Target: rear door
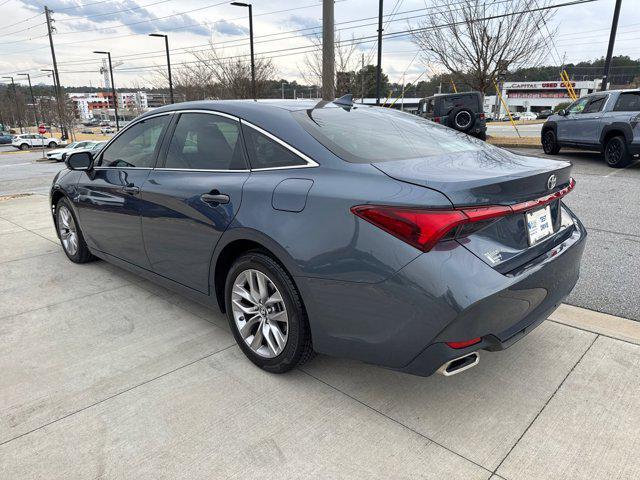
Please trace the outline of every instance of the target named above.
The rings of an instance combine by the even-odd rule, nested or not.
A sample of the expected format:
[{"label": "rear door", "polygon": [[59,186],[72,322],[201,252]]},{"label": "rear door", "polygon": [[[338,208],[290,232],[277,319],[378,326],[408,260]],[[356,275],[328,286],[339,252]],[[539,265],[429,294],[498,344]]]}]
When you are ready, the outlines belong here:
[{"label": "rear door", "polygon": [[142,228],[147,252],[152,270],[169,279],[204,293],[209,293],[209,270],[214,249],[221,236],[235,216],[241,204],[243,184],[249,176],[238,118],[226,114],[209,111],[188,111],[180,114],[165,142],[162,155],[163,159],[151,173],[142,190],[141,196],[146,206],[142,216]]},{"label": "rear door", "polygon": [[78,182],[78,212],[83,233],[88,244],[94,248],[141,267],[149,269],[149,264],[143,244],[140,213],[144,208],[144,202],[140,196],[140,191],[156,161],[164,133],[170,122],[171,114],[163,114],[146,118],[127,127],[102,151],[96,160],[96,167],[91,171],[82,173]]}]

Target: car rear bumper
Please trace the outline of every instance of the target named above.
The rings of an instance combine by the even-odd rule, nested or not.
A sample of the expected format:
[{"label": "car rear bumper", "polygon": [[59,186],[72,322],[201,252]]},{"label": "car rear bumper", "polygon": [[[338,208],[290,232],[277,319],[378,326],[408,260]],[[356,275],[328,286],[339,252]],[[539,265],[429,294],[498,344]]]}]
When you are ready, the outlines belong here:
[{"label": "car rear bumper", "polygon": [[[301,290],[309,316],[315,350],[319,352],[337,356],[352,358],[414,374],[428,376],[448,361],[478,350],[500,350],[508,347],[529,333],[555,310],[571,291],[577,282],[587,232],[574,216],[575,227],[571,236],[515,273],[503,275],[487,265],[467,250],[452,242],[444,243],[431,251],[418,257],[386,281],[372,284],[303,278],[296,279]],[[463,349],[451,349],[445,342],[464,341],[481,337],[481,342]]]}]

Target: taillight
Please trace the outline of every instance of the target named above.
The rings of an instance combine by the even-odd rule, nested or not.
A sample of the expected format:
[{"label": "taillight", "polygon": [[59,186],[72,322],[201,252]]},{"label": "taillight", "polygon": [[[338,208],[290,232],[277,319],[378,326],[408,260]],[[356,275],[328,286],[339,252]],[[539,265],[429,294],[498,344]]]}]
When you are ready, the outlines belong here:
[{"label": "taillight", "polygon": [[441,122],[441,118],[439,117],[434,117],[433,121],[437,123],[440,123]]},{"label": "taillight", "polygon": [[425,252],[431,250],[440,240],[461,238],[471,234],[490,224],[496,219],[544,205],[561,198],[572,190],[576,182],[571,178],[568,186],[552,194],[533,201],[525,202],[511,206],[490,206],[472,207],[449,210],[431,210],[416,208],[373,205],[359,205],[351,208],[352,213],[417,248]]},{"label": "taillight", "polygon": [[484,118],[485,120],[485,115],[484,113],[480,113],[479,116],[479,118],[483,120]]}]

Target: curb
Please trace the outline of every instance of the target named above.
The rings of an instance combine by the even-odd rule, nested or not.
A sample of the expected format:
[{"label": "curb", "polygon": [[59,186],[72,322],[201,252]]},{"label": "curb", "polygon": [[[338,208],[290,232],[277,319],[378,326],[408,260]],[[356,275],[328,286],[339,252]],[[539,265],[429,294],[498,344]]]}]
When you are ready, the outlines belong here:
[{"label": "curb", "polygon": [[489,141],[486,143],[488,143],[494,146],[502,148],[529,148],[542,149],[542,145],[540,144],[528,144],[508,143],[498,142],[494,143],[494,142]]},{"label": "curb", "polygon": [[550,320],[571,327],[587,331],[638,345],[640,345],[640,322],[616,316],[566,304],[561,304],[559,308],[547,318]]}]

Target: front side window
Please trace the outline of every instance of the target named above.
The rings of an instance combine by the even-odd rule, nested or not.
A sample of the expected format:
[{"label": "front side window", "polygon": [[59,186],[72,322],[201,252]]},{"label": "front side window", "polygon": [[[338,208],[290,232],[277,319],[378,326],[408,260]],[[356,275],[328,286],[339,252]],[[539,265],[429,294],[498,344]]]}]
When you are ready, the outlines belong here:
[{"label": "front side window", "polygon": [[606,96],[601,96],[603,97],[597,97],[591,100],[589,104],[585,109],[583,113],[595,113],[600,112],[603,108],[606,102]]},{"label": "front side window", "polygon": [[108,167],[136,167],[149,168],[154,166],[156,152],[163,132],[169,121],[169,115],[164,115],[143,120],[126,129],[122,134],[115,139],[103,153],[99,166]]},{"label": "front side window", "polygon": [[590,98],[588,97],[584,97],[579,99],[572,104],[568,107],[567,112],[570,114],[578,114],[583,113],[584,110],[587,104],[590,100]]},{"label": "front side window", "polygon": [[253,128],[248,126],[242,126],[251,163],[253,169],[303,166],[307,165],[307,162],[291,151],[272,139]]},{"label": "front side window", "polygon": [[640,92],[629,92],[627,93],[621,93],[618,99],[614,108],[614,111],[640,111]]},{"label": "front side window", "polygon": [[244,156],[240,139],[239,122],[217,115],[201,113],[185,113],[180,116],[171,140],[167,153],[165,165],[166,168],[205,170],[240,170],[246,168]]},{"label": "front side window", "polygon": [[315,109],[311,111],[301,111],[293,112],[294,117],[308,133],[336,155],[346,161],[357,163],[366,163],[427,157],[435,155],[471,151],[479,151],[493,148],[470,137],[434,123],[422,117],[390,109],[377,107],[354,107],[349,110],[328,107]]}]

